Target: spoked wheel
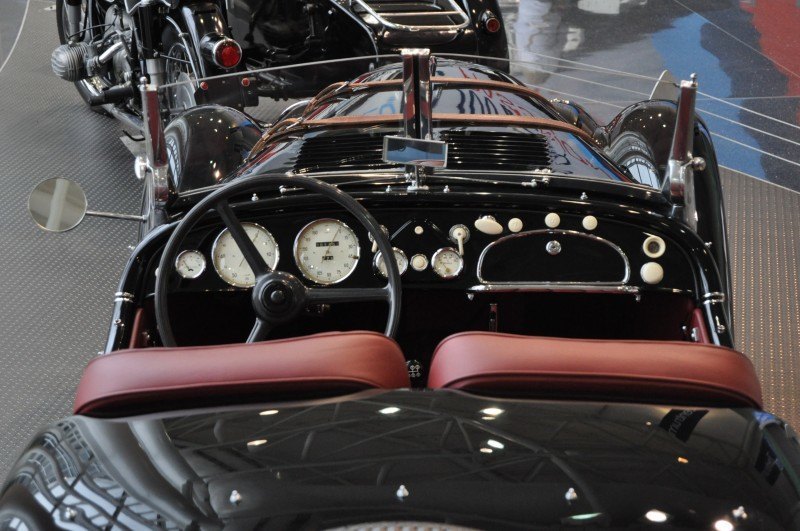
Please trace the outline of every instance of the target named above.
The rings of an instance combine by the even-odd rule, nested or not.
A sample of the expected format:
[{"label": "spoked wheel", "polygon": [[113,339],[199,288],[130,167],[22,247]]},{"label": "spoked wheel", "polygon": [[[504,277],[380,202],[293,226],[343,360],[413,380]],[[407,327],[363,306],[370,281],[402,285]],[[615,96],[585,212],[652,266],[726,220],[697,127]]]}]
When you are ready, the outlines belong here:
[{"label": "spoked wheel", "polygon": [[[75,82],[76,89],[88,106],[91,97],[100,94],[104,89],[114,85],[110,81],[98,76]],[[56,7],[59,40],[61,44],[66,44],[73,36],[69,34],[69,25],[67,17],[66,0],[57,0]],[[88,0],[82,0],[81,5],[82,20],[81,29],[104,24],[104,13],[99,12],[99,8],[96,1],[94,4],[98,12],[94,13],[88,13]],[[102,25],[100,28],[90,29],[81,32],[77,37],[79,42],[91,43],[98,34],[102,35]],[[107,115],[106,111],[100,106],[89,106],[92,110],[100,114]]]},{"label": "spoked wheel", "polygon": [[199,75],[195,68],[194,56],[179,39],[170,45],[165,56],[166,84],[176,84],[166,89],[167,104],[171,114],[178,114],[196,105],[195,92]]}]

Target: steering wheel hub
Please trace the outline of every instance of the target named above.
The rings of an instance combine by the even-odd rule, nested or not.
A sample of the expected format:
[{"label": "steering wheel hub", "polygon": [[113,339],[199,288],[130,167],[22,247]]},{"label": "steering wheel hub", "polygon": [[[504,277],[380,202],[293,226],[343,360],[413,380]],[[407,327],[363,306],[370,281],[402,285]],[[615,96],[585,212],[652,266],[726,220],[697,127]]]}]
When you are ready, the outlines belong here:
[{"label": "steering wheel hub", "polygon": [[288,321],[296,316],[304,307],[306,290],[305,286],[295,277],[287,272],[273,271],[258,279],[252,293],[252,301],[256,314],[262,319],[272,324]]}]

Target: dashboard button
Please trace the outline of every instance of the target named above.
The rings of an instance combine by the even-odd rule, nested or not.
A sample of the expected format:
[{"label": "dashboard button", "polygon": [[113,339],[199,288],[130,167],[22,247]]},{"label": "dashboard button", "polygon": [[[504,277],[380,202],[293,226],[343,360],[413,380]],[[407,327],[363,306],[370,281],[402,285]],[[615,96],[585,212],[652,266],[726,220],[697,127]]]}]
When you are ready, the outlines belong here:
[{"label": "dashboard button", "polygon": [[545,216],[545,225],[550,228],[557,228],[560,224],[560,216],[556,213],[550,213]]},{"label": "dashboard button", "polygon": [[582,223],[583,228],[588,231],[591,231],[596,229],[598,225],[598,221],[596,217],[592,216],[587,216],[583,218]]},{"label": "dashboard button", "polygon": [[486,215],[488,216],[483,216],[477,219],[474,223],[475,228],[481,232],[488,235],[496,235],[502,233],[503,229],[502,225],[496,221],[494,217]]},{"label": "dashboard button", "polygon": [[523,228],[523,223],[521,219],[516,217],[509,220],[507,225],[510,232],[515,233],[520,232]]},{"label": "dashboard button", "polygon": [[411,267],[416,271],[422,271],[426,269],[428,265],[428,260],[426,256],[422,254],[417,254],[412,257],[411,262]]}]

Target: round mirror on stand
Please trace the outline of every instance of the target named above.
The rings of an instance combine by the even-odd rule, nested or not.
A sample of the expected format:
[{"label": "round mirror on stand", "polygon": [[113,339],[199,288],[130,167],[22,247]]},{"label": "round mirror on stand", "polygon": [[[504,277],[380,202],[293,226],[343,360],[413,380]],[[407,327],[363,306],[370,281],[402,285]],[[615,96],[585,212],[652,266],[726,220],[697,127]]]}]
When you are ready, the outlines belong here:
[{"label": "round mirror on stand", "polygon": [[53,178],[42,181],[34,188],[29,197],[28,205],[30,214],[37,225],[44,230],[54,232],[63,232],[73,229],[82,221],[87,211],[87,201],[83,190],[77,183],[63,178]]}]

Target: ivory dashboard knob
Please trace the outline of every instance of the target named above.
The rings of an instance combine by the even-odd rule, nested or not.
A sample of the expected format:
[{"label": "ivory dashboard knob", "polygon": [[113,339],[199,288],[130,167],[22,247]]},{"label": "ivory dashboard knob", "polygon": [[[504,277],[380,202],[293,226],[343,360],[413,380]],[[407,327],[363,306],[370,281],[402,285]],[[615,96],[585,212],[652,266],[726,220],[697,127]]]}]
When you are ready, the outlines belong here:
[{"label": "ivory dashboard knob", "polygon": [[545,216],[545,225],[549,228],[557,228],[560,224],[560,216],[556,213],[551,212]]},{"label": "ivory dashboard knob", "polygon": [[588,231],[592,231],[596,229],[598,225],[598,221],[596,217],[590,215],[583,218],[582,223],[583,228]]},{"label": "ivory dashboard knob", "polygon": [[664,271],[661,265],[655,262],[648,262],[643,265],[640,271],[640,275],[643,281],[648,284],[657,284],[663,280]]},{"label": "ivory dashboard knob", "polygon": [[523,228],[523,223],[521,219],[516,217],[508,220],[508,229],[513,233],[520,232]]},{"label": "ivory dashboard knob", "polygon": [[494,217],[486,215],[488,216],[483,216],[475,220],[474,225],[477,230],[488,235],[496,235],[502,233],[503,229],[502,225],[496,221]]}]

